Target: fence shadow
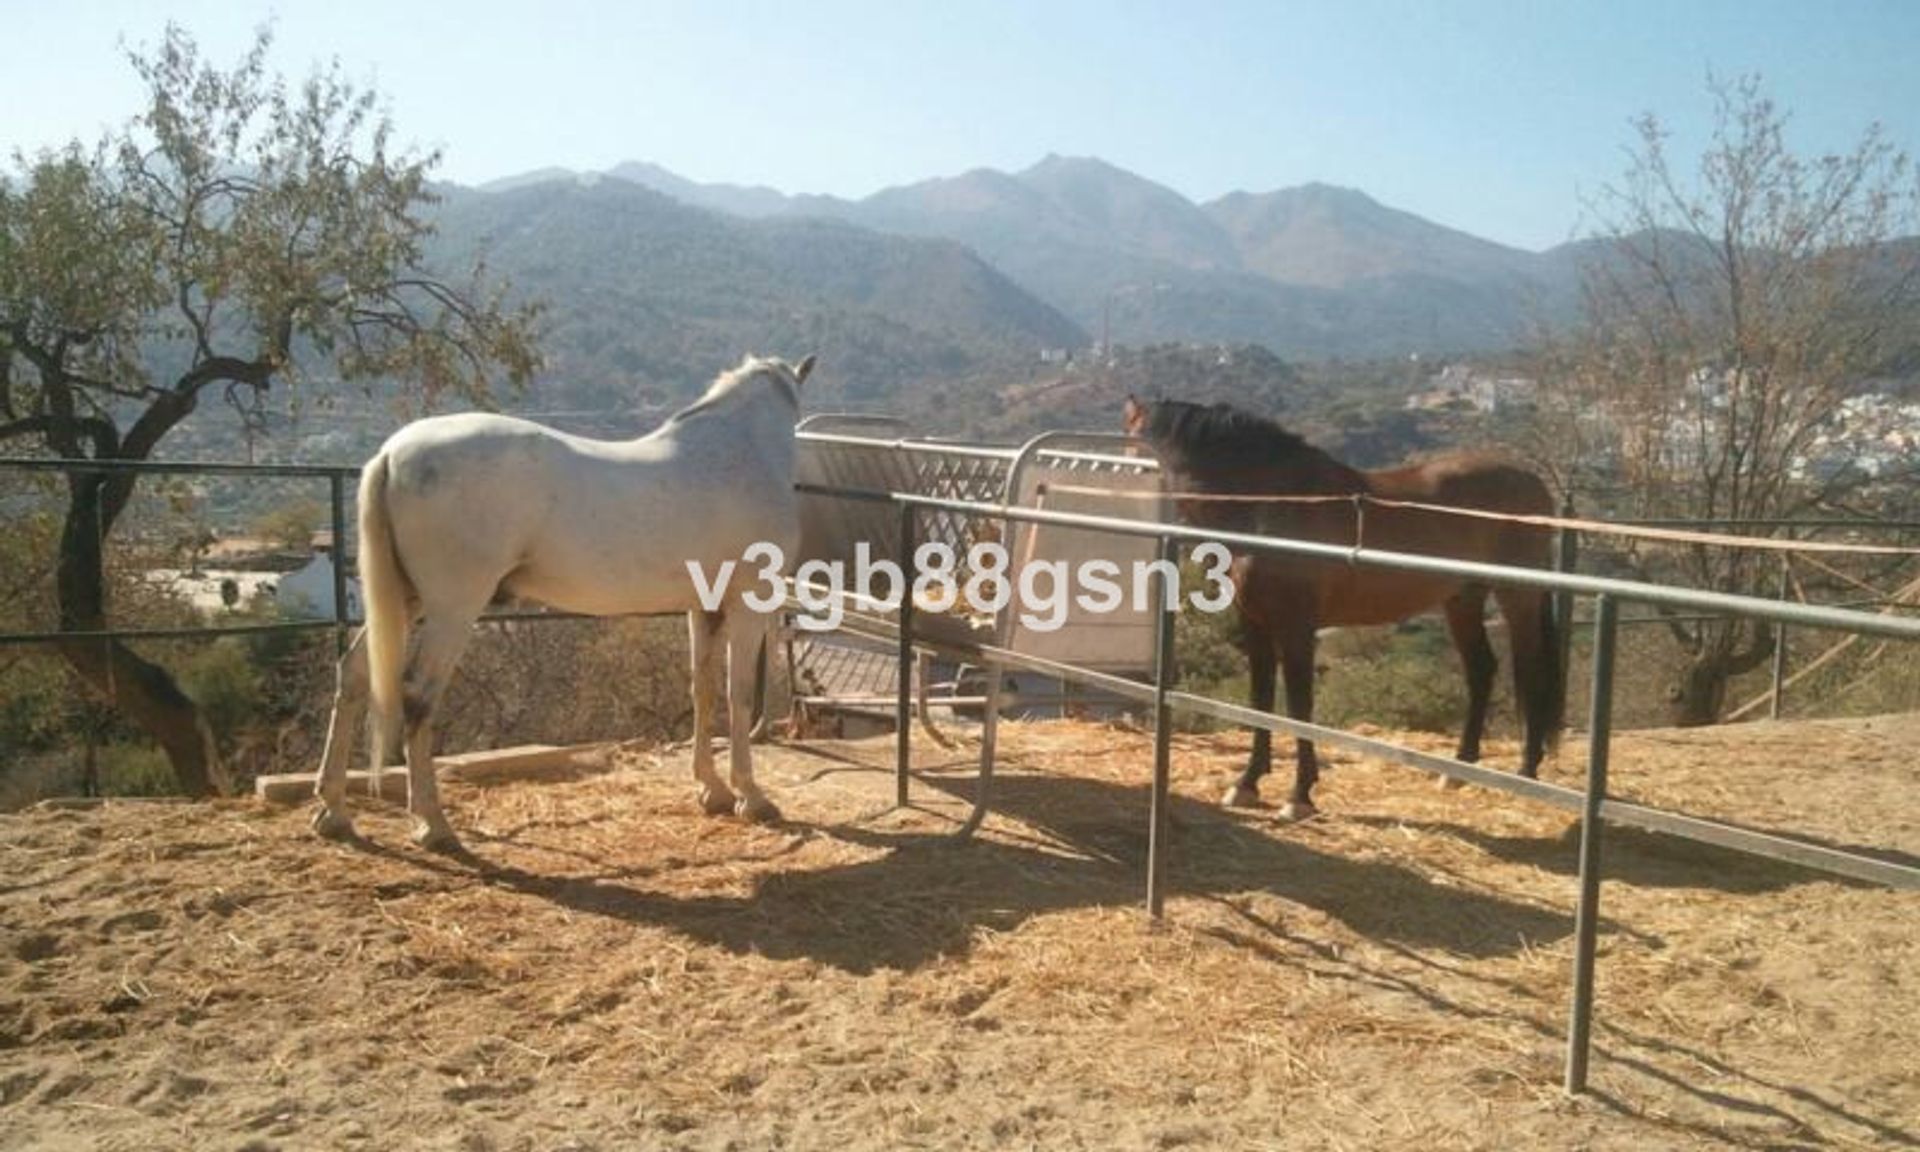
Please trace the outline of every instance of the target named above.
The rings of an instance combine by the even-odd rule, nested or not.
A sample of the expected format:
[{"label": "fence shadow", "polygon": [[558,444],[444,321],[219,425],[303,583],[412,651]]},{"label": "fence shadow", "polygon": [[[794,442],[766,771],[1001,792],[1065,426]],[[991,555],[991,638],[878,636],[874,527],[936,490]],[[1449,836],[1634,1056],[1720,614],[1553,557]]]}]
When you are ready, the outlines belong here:
[{"label": "fence shadow", "polygon": [[[1854,887],[1876,887],[1871,883],[1701,842],[1627,826],[1608,825],[1603,840],[1603,877],[1649,888],[1709,889],[1744,895],[1757,895],[1814,883],[1836,883]],[[1344,818],[1358,824],[1385,829],[1404,827],[1469,843],[1498,859],[1569,877],[1577,877],[1580,828],[1576,822],[1549,836],[1505,836],[1454,822],[1357,815]],[[1729,827],[1765,833],[1906,866],[1920,866],[1920,857],[1888,849],[1827,841],[1808,836],[1794,836],[1722,820]]]}]

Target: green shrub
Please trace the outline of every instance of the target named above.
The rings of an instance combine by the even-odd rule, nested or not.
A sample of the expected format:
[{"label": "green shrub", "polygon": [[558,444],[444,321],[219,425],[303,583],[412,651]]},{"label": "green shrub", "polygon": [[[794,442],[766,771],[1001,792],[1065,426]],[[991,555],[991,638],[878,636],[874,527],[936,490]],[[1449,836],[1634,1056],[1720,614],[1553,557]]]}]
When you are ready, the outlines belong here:
[{"label": "green shrub", "polygon": [[[1464,721],[1467,694],[1459,662],[1440,620],[1423,618],[1394,628],[1338,630],[1322,636],[1316,650],[1315,721],[1340,728],[1364,723],[1391,729],[1454,732]],[[1250,690],[1247,660],[1241,645],[1242,625],[1237,611],[1218,614],[1182,613],[1178,629],[1181,683],[1185,690],[1235,703],[1247,702]],[[1208,718],[1183,715],[1180,722],[1189,730],[1216,730],[1233,727]],[[1276,684],[1276,711],[1285,712],[1284,685]],[[1496,683],[1496,705],[1503,695]]]},{"label": "green shrub", "polygon": [[223,749],[229,747],[237,733],[261,712],[263,701],[263,679],[248,644],[239,637],[226,637],[202,646],[179,667],[179,679],[185,691],[201,708]]},{"label": "green shrub", "polygon": [[[1455,733],[1464,722],[1467,695],[1464,674],[1443,626],[1436,620],[1423,619],[1401,627],[1346,630],[1322,638],[1319,661],[1327,670],[1319,679],[1316,695],[1316,721],[1342,728],[1366,723],[1388,729]],[[1496,682],[1496,701],[1501,696]]]},{"label": "green shrub", "polygon": [[170,763],[162,750],[148,745],[130,744],[112,744],[101,747],[98,752],[97,766],[100,794],[106,796],[152,796],[172,794],[177,791],[177,782]]}]

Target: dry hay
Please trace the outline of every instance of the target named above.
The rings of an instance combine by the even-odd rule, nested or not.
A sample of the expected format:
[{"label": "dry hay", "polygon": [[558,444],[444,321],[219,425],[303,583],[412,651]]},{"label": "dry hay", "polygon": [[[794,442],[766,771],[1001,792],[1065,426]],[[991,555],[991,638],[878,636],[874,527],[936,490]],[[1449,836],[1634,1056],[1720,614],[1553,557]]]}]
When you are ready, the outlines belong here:
[{"label": "dry hay", "polygon": [[[628,750],[603,772],[560,783],[454,787],[450,801],[474,855],[448,861],[407,847],[403,817],[389,806],[363,814],[358,846],[313,840],[301,814],[240,803],[39,811],[0,821],[0,1142],[10,1147],[659,1148],[1246,1147],[1383,1148],[1911,1146],[1920,1139],[1920,1083],[1909,1055],[1920,1016],[1920,900],[1628,831],[1610,836],[1593,1098],[1560,1095],[1576,828],[1566,816],[1471,790],[1443,792],[1402,769],[1336,757],[1322,786],[1325,816],[1299,826],[1211,807],[1245,748],[1241,736],[1179,739],[1169,921],[1152,929],[1140,909],[1149,742],[1138,733],[1081,724],[1008,725],[995,819],[969,848],[942,844],[971,782],[953,753],[924,746],[916,810],[891,810],[890,740],[768,749],[762,770],[791,822],[762,828],[697,814],[681,754]],[[1623,735],[1614,762],[1627,792],[1764,826],[1802,823],[1828,841],[1915,849],[1912,750],[1920,725],[1910,721]],[[1557,775],[1574,777],[1580,748],[1570,743]]]}]

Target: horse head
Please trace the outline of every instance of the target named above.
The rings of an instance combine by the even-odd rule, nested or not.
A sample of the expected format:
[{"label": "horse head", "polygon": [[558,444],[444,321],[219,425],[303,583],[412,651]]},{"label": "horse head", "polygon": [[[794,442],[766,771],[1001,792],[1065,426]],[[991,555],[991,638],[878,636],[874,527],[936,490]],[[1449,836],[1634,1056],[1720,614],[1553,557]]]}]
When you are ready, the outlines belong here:
[{"label": "horse head", "polygon": [[809,376],[815,364],[816,354],[810,352],[796,365],[791,366],[790,370],[793,374],[796,388],[804,383]]},{"label": "horse head", "polygon": [[778,394],[797,410],[800,405],[799,391],[813,370],[816,355],[810,353],[795,365],[774,357],[760,357],[750,354],[735,368],[720,375],[701,398],[672,416],[669,423],[678,423],[723,411],[734,411],[751,397],[744,390],[753,382],[762,380],[777,385]]},{"label": "horse head", "polygon": [[775,357],[758,358],[750,355],[744,359],[736,374],[750,376],[769,371],[797,409],[799,405],[799,390],[810,375],[815,365],[816,354],[810,353],[795,364]]}]

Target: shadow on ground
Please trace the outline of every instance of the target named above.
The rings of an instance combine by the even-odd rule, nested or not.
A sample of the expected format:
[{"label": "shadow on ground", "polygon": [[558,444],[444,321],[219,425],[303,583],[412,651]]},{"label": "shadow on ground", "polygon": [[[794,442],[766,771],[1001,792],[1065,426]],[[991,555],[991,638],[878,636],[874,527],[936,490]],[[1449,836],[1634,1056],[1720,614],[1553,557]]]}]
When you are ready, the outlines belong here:
[{"label": "shadow on ground", "polygon": [[[988,837],[957,845],[941,834],[884,831],[858,824],[794,825],[805,833],[877,850],[880,855],[841,865],[768,871],[745,897],[677,896],[643,887],[646,877],[629,870],[610,872],[583,858],[578,872],[542,874],[490,860],[487,841],[475,853],[442,861],[410,852],[392,854],[418,866],[472,874],[483,882],[538,897],[575,912],[664,927],[739,953],[812,960],[858,974],[884,968],[911,970],[937,959],[965,953],[981,930],[1007,932],[1032,917],[1077,908],[1139,906],[1143,902],[1148,789],[1082,778],[1009,772],[994,781],[995,820],[1016,820],[1033,831],[1032,844]],[[1177,846],[1168,869],[1171,891],[1194,897],[1266,891],[1317,910],[1368,937],[1415,949],[1439,949],[1473,959],[1508,955],[1567,935],[1569,919],[1532,904],[1444,885],[1397,861],[1349,858],[1288,839],[1286,827],[1238,819],[1208,804],[1175,796],[1171,808]],[[923,776],[920,784],[965,795],[973,781]],[[390,851],[364,841],[364,851]]]}]

